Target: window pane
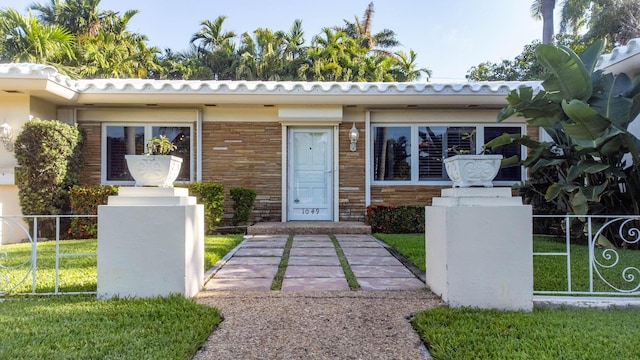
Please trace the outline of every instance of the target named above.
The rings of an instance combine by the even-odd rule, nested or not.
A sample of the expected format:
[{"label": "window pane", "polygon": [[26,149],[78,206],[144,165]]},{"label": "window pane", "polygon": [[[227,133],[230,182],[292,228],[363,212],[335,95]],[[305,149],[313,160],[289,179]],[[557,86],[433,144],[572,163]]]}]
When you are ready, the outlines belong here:
[{"label": "window pane", "polygon": [[[521,127],[485,127],[484,130],[485,143],[505,133],[514,134],[521,134]],[[521,181],[521,167],[517,166],[512,167],[502,168],[498,173],[494,181]],[[500,154],[505,158],[507,158],[515,155],[521,160],[521,147],[515,144],[511,144],[500,148],[500,149],[495,150],[491,153]]]},{"label": "window pane", "polygon": [[162,135],[166,136],[177,148],[170,154],[182,158],[183,160],[179,176],[178,176],[177,181],[190,181],[190,166],[191,152],[190,143],[191,145],[190,137],[191,139],[190,127],[160,126],[152,126],[152,136],[155,137]]},{"label": "window pane", "polygon": [[374,180],[380,181],[384,180],[393,181],[411,181],[411,167],[410,163],[411,145],[411,127],[374,127]]},{"label": "window pane", "polygon": [[109,181],[132,181],[133,179],[129,173],[125,159],[125,155],[130,154],[144,154],[144,127],[108,126],[106,128],[106,179]]},{"label": "window pane", "polygon": [[446,132],[445,145],[445,149],[447,149],[447,158],[458,154],[476,154],[476,144],[475,127],[448,127]]},{"label": "window pane", "polygon": [[444,138],[447,128],[443,126],[433,126],[429,127],[418,127],[419,145],[419,180],[442,180],[446,179],[443,161],[443,155],[445,151],[444,144]]}]

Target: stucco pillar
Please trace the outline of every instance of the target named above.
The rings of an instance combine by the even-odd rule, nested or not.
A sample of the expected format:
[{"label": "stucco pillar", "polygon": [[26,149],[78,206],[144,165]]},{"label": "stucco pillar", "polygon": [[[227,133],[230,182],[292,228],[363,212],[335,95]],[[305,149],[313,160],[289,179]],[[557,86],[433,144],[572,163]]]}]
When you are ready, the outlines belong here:
[{"label": "stucco pillar", "polygon": [[125,297],[145,297],[166,296],[172,293],[177,293],[189,297],[196,295],[204,283],[204,206],[196,204],[196,198],[188,196],[188,190],[182,188],[121,187],[118,196],[109,197],[108,205],[98,206],[98,213],[97,290],[98,298]]},{"label": "stucco pillar", "polygon": [[520,197],[512,197],[510,188],[454,188],[442,190],[441,197],[433,199],[433,205],[426,207],[425,241],[426,251],[426,283],[429,288],[451,306],[456,307],[464,306],[510,310],[531,310],[533,306],[532,211],[530,205],[523,205]]}]

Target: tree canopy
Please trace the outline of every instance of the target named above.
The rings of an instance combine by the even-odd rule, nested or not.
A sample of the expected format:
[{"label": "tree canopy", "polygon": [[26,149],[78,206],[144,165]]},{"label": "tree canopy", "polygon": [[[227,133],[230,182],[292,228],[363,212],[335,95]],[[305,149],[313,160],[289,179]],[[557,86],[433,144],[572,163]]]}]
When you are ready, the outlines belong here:
[{"label": "tree canopy", "polygon": [[[629,40],[640,36],[640,2],[636,0],[601,0],[597,1],[581,0],[565,0],[561,2],[553,0],[534,0],[531,7],[531,13],[534,18],[543,20],[543,43],[568,46],[575,52],[580,53],[590,45],[601,39],[606,39],[604,52],[611,51],[613,47],[627,44]],[[473,81],[510,80],[540,80],[545,78],[546,74],[544,69],[539,63],[534,55],[535,48],[542,43],[535,41],[524,47],[523,52],[511,60],[503,60],[496,62],[487,61],[472,67],[467,72],[466,78]],[[554,34],[553,28],[553,10],[558,2],[562,4],[561,12],[560,33]]]},{"label": "tree canopy", "polygon": [[149,45],[146,35],[128,31],[128,24],[139,10],[129,10],[123,13],[99,9],[100,0],[49,0],[49,2],[31,4],[29,13],[24,15],[11,8],[0,10],[0,62],[28,62],[54,65],[63,73],[80,78],[151,78],[160,79],[245,80],[352,81],[413,81],[430,78],[431,70],[417,66],[417,53],[410,49],[408,53],[398,50],[400,44],[394,31],[387,29],[375,33],[373,25],[374,5],[370,2],[361,19],[355,16],[353,22],[345,20],[343,26],[327,26],[307,43],[301,20],[295,20],[288,31],[260,27],[240,34],[225,29],[226,15],[201,21],[188,44],[187,50],[177,52],[170,49],[161,50]]}]

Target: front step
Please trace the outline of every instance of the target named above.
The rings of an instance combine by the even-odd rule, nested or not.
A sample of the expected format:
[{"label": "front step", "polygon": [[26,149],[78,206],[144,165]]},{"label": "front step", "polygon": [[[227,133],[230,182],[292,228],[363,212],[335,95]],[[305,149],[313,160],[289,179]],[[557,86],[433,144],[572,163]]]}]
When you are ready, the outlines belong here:
[{"label": "front step", "polygon": [[247,228],[247,234],[251,235],[298,234],[371,234],[371,227],[361,222],[342,222],[320,221],[294,221],[290,222],[264,222],[253,225]]}]

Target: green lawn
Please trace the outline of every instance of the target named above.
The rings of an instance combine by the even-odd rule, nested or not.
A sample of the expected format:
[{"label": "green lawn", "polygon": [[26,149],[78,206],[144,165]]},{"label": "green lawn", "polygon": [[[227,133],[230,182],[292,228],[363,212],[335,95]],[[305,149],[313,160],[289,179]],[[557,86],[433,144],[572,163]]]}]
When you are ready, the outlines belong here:
[{"label": "green lawn", "polygon": [[394,248],[408,260],[419,268],[422,272],[426,272],[425,263],[425,249],[424,234],[387,234],[379,233],[374,236]]},{"label": "green lawn", "polygon": [[565,309],[561,310],[535,310],[529,313],[461,308],[457,309],[439,307],[418,313],[411,322],[426,345],[435,360],[451,359],[640,359],[640,349],[637,345],[637,340],[640,336],[640,310]]},{"label": "green lawn", "polygon": [[[59,286],[59,292],[96,292],[96,256],[93,257],[65,257],[60,259]],[[55,273],[55,241],[37,243],[37,293],[50,293],[54,291]],[[243,240],[242,235],[217,235],[205,237],[205,270],[209,268]],[[0,255],[3,250],[8,255],[5,260],[0,260],[0,265],[13,266],[23,263],[30,257],[31,244],[24,244],[4,245],[0,246]],[[60,242],[60,253],[75,253],[96,254],[97,240],[66,240]],[[15,283],[25,275],[29,264],[10,270],[0,268],[0,274],[6,274],[12,283]],[[18,288],[13,292],[22,293],[31,292],[31,274],[28,279]]]},{"label": "green lawn", "polygon": [[[562,256],[534,256],[534,291],[568,291],[567,281],[566,257]],[[424,272],[425,268],[425,247],[423,234],[375,234],[376,237],[393,247],[401,254]],[[628,267],[640,267],[640,251],[621,249],[617,250],[619,258],[619,264],[612,268],[608,269],[600,267],[601,274],[608,282],[621,289],[631,289],[638,284],[639,279],[637,275],[633,282],[626,282],[622,275],[622,271]],[[572,291],[588,291],[589,277],[587,258],[589,250],[587,246],[579,245],[570,245],[572,276]],[[565,252],[565,243],[551,238],[536,236],[534,240],[534,252]],[[614,291],[597,277],[594,283],[594,291]],[[603,255],[604,249],[596,249],[595,254],[600,261],[604,261]],[[603,262],[605,265],[611,263]]]},{"label": "green lawn", "polygon": [[42,298],[38,297],[10,298],[0,301],[0,359],[191,359],[197,350],[220,322],[220,316],[216,308],[196,304],[194,300],[176,296],[166,298],[97,300],[92,296],[58,296]]},{"label": "green lawn", "polygon": [[[640,309],[613,310],[583,309],[543,310],[536,309],[532,312],[512,312],[463,308],[459,309],[440,307],[418,313],[411,322],[435,359],[640,359],[640,348],[632,344],[640,337]],[[546,257],[535,256],[534,261],[534,286],[536,290],[567,290],[566,257]],[[375,234],[377,238],[389,244],[423,271],[425,267],[424,234]],[[587,246],[570,245],[573,290],[587,290],[588,278],[586,261],[588,250]],[[640,251],[620,250],[620,268],[603,272],[606,278],[618,286],[627,285],[620,277],[621,268],[640,265]],[[550,238],[534,237],[534,252],[564,252],[565,244]],[[595,283],[595,289],[604,289],[602,281]],[[602,255],[603,249],[596,249],[596,255]]]},{"label": "green lawn", "polygon": [[[196,304],[194,300],[176,296],[165,298],[96,300],[94,296],[63,296],[47,297],[28,296],[0,298],[0,359],[190,359],[221,320],[217,309]],[[70,257],[61,259],[60,291],[96,291],[96,257]],[[55,242],[38,243],[37,269],[38,293],[53,292]],[[241,235],[207,236],[205,240],[205,268],[210,267],[243,240]],[[31,249],[29,243],[0,246],[0,255],[4,251],[8,256],[0,262],[4,266],[18,265],[29,257]],[[60,242],[60,253],[96,253],[96,240],[70,240]],[[0,269],[0,273],[8,275],[10,279],[24,276],[24,268],[10,270]],[[31,292],[31,282],[29,277],[28,283],[21,286],[18,292]]]}]

